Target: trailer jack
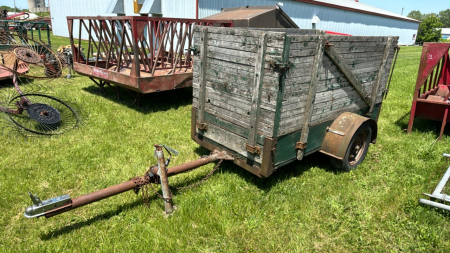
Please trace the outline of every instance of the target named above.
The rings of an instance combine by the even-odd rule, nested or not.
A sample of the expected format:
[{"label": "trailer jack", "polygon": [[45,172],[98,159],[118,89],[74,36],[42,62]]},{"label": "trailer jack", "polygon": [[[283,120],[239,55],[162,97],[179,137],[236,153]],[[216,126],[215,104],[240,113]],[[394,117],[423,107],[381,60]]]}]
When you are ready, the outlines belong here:
[{"label": "trailer jack", "polygon": [[170,157],[165,161],[164,156],[163,147],[171,156],[171,152],[176,154],[176,151],[163,145],[155,145],[155,154],[158,160],[158,164],[149,168],[143,177],[136,177],[120,184],[109,187],[104,189],[71,199],[68,195],[64,195],[53,198],[47,200],[41,201],[37,195],[29,193],[33,205],[26,208],[24,216],[28,218],[35,218],[43,216],[48,218],[106,198],[134,189],[136,194],[142,186],[152,183],[160,183],[162,188],[165,210],[166,214],[170,214],[173,210],[173,205],[171,199],[171,194],[167,178],[171,176],[189,171],[215,161],[222,160],[235,160],[225,151],[214,150],[209,156],[202,157],[196,160],[166,169],[170,161]]}]

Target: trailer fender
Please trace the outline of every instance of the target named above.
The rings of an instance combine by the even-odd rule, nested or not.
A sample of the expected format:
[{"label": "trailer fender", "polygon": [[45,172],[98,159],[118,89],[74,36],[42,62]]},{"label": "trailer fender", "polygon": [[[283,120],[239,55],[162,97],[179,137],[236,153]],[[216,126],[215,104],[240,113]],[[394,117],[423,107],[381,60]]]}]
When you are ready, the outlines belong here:
[{"label": "trailer fender", "polygon": [[370,139],[371,143],[375,143],[377,135],[377,122],[373,119],[364,117],[353,113],[348,112],[344,112],[336,118],[333,122],[330,127],[327,128],[327,132],[323,141],[320,152],[321,152],[330,156],[337,159],[342,160],[345,156],[348,147],[353,137],[360,127],[364,125],[370,125],[371,131],[371,135]]}]

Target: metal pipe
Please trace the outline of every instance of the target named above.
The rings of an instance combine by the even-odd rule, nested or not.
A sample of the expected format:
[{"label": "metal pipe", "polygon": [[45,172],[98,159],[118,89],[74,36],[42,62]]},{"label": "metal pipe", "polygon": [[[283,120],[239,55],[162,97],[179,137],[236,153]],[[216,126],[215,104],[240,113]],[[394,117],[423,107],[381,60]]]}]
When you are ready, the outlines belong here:
[{"label": "metal pipe", "polygon": [[166,214],[169,214],[173,212],[173,203],[171,197],[171,192],[169,186],[168,178],[165,163],[164,154],[162,148],[163,147],[159,145],[155,145],[156,150],[155,152],[157,157],[158,163],[159,172],[161,187],[164,199],[164,203],[165,211]]},{"label": "metal pipe", "polygon": [[429,200],[423,199],[419,199],[419,203],[425,204],[428,205],[439,208],[450,211],[450,206],[448,205],[443,204]]},{"label": "metal pipe", "polygon": [[[214,152],[212,155],[205,157],[179,165],[172,167],[167,170],[167,176],[169,177],[178,174],[190,171],[191,170],[202,166],[215,161],[223,159],[226,160],[233,160],[233,158],[228,155],[225,151],[221,151],[223,152]],[[154,167],[151,171],[154,175],[158,175],[158,168]]]},{"label": "metal pipe", "polygon": [[61,213],[66,212],[85,205],[107,198],[124,192],[135,188],[135,183],[131,180],[130,180],[123,183],[116,185],[94,192],[81,196],[74,198],[70,204],[45,212],[45,217],[48,218]]},{"label": "metal pipe", "polygon": [[[168,182],[167,177],[168,177],[191,170],[209,163],[219,160],[233,160],[234,158],[230,156],[224,151],[220,152],[216,151],[209,156],[200,158],[200,159],[176,166],[170,168],[166,171],[164,158],[163,154],[158,154],[163,152],[162,147],[158,146],[156,152],[158,159],[158,163],[162,169],[160,173],[156,165],[151,171],[155,176],[163,174],[166,172],[166,177],[165,180],[160,175],[160,182],[166,181],[167,183],[165,187],[162,183],[163,195],[165,199],[165,208],[167,204],[166,213],[170,213],[173,208],[170,191],[168,187]],[[132,179],[123,183],[113,186],[72,199],[70,203],[58,207],[45,212],[43,215],[48,218],[74,209],[124,192],[135,189],[136,185]],[[141,177],[141,181],[143,182],[147,181],[146,177]],[[32,217],[38,217],[42,215],[36,215]]]}]

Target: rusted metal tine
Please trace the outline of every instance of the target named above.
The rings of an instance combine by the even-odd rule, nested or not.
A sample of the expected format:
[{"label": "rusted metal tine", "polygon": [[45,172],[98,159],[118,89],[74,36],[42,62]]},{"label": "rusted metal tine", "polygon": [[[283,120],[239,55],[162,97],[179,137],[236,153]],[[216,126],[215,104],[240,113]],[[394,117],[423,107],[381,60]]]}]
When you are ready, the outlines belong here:
[{"label": "rusted metal tine", "polygon": [[147,58],[147,53],[145,49],[146,48],[144,42],[145,42],[145,38],[141,39],[138,41],[140,42],[142,51],[140,51],[143,64],[144,68],[145,71],[150,71],[150,68],[147,70],[147,66],[148,68],[150,63],[148,57]]},{"label": "rusted metal tine", "polygon": [[81,29],[82,31],[81,23],[84,23],[82,19],[80,19],[79,32],[79,38],[78,36],[79,41],[78,46],[77,59],[80,59],[81,43]]},{"label": "rusted metal tine", "polygon": [[123,21],[121,22],[122,28],[121,39],[119,51],[119,58],[118,60],[116,72],[119,72],[122,65],[123,50],[124,46],[125,31],[123,23]]},{"label": "rusted metal tine", "polygon": [[191,67],[192,63],[191,62],[191,52],[190,48],[192,47],[192,41],[193,31],[192,33],[193,25],[195,24],[192,24],[188,26],[189,30],[188,39],[188,49],[186,53],[185,61],[185,65],[188,67]]},{"label": "rusted metal tine", "polygon": [[[89,59],[89,55],[91,51],[91,49],[93,53],[93,48],[91,48],[91,42],[94,45],[98,52],[99,50],[99,46],[95,41],[93,37],[91,31],[92,33],[92,28],[94,28],[94,34],[97,28],[93,27],[92,22],[91,20],[87,20],[89,21],[89,30],[88,28],[89,34],[88,32],[89,37],[89,41],[87,58]],[[83,21],[84,28],[87,29],[87,28]],[[88,61],[86,61],[86,64],[88,64]],[[97,37],[98,39],[98,36]]]},{"label": "rusted metal tine", "polygon": [[[103,47],[103,44],[101,44],[100,39],[96,44],[94,37],[89,33],[90,38],[92,38],[92,41],[97,50],[98,54],[101,50],[101,47]],[[95,20],[91,23],[91,20],[89,20],[91,26],[93,23],[94,32],[97,38],[98,40],[99,38],[99,34],[98,32],[99,28],[96,23]],[[83,25],[87,31],[87,28],[84,22],[83,21]],[[81,41],[81,38],[78,39]]]},{"label": "rusted metal tine", "polygon": [[[156,66],[157,66],[160,54],[163,47],[161,44],[161,42],[163,39],[167,32],[167,25],[164,30],[164,32],[162,36],[163,37],[159,37],[159,42],[160,42],[157,53],[155,59],[156,62],[155,63],[153,66],[153,68],[151,74],[153,75],[155,72]],[[163,64],[163,60],[162,59],[161,64]]]},{"label": "rusted metal tine", "polygon": [[[114,48],[116,55],[114,55],[114,52],[112,51],[112,47],[109,52],[113,54],[113,58],[116,60],[118,56],[117,55],[118,50],[117,45],[119,42],[117,35],[115,31],[116,31],[115,26],[115,20],[110,20],[111,32],[110,29],[107,25],[105,30],[109,37],[110,35],[111,39],[111,43],[114,47]],[[107,66],[106,68],[108,68]],[[108,63],[107,64],[108,66]]]},{"label": "rusted metal tine", "polygon": [[90,56],[91,44],[93,41],[91,35],[92,29],[92,25],[90,21],[89,20],[89,24],[88,35],[89,33],[88,46],[86,56],[86,64],[88,64]]},{"label": "rusted metal tine", "polygon": [[[154,22],[155,21],[149,21],[148,24],[148,35],[149,41],[150,61],[149,70],[151,71],[152,68],[154,63],[154,57],[153,40],[153,30],[155,29]],[[155,33],[156,35],[156,30]]]},{"label": "rusted metal tine", "polygon": [[[186,26],[184,30],[184,34],[183,34],[181,43],[179,43],[180,47],[179,51],[174,64],[173,66],[172,73],[174,73],[178,63],[180,60],[180,67],[179,65],[180,69],[183,65],[181,61],[182,59],[183,53],[182,53],[184,48],[185,42],[187,35],[188,28],[188,24],[186,24]],[[180,32],[181,34],[181,29]]]},{"label": "rusted metal tine", "polygon": [[[129,35],[127,31],[125,34],[125,38],[126,37],[128,44],[130,45],[131,49],[133,44],[132,40],[131,40]],[[127,50],[126,51],[127,56],[128,54],[130,61],[127,63],[127,67],[129,67],[129,64],[132,64],[132,60],[133,60],[131,56],[128,51],[128,48],[125,44],[125,46]],[[133,53],[135,53],[134,57],[136,57],[136,52]],[[124,29],[126,30],[125,27]],[[134,51],[133,49],[132,51]]]},{"label": "rusted metal tine", "polygon": [[113,38],[115,33],[115,29],[113,29],[112,32],[112,36],[110,35],[111,36],[110,45],[108,52],[106,61],[106,65],[105,68],[108,69],[110,64],[112,50],[113,44],[116,44],[113,42]]},{"label": "rusted metal tine", "polygon": [[[100,35],[99,40],[98,42],[101,46],[100,50],[97,51],[97,54],[95,63],[95,67],[96,67],[98,66],[98,62],[101,55],[101,48],[103,47],[102,40],[103,36],[102,29],[102,23],[103,22],[99,21],[99,29],[100,27],[99,31]],[[106,54],[106,50],[104,50],[105,52]]]}]

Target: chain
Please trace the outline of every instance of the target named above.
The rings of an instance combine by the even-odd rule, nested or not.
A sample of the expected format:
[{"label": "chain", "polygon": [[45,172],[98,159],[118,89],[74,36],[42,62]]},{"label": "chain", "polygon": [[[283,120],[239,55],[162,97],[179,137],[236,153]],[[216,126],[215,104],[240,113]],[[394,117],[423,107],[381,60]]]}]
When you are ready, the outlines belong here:
[{"label": "chain", "polygon": [[[134,193],[138,194],[140,189],[142,189],[143,201],[147,206],[149,206],[148,187],[149,186],[152,191],[160,198],[168,202],[171,198],[172,200],[172,195],[170,192],[170,197],[166,198],[153,188],[152,183],[158,184],[155,177],[153,183],[149,175],[150,174],[153,167],[150,167],[147,171],[144,176],[144,180],[140,177],[136,177],[132,179],[136,186],[134,189]],[[180,191],[181,191],[193,188],[201,184],[210,178],[214,172],[218,169],[223,160],[222,158],[216,165],[211,172],[206,175],[203,179],[196,183],[186,187],[173,187],[176,189]]]}]

